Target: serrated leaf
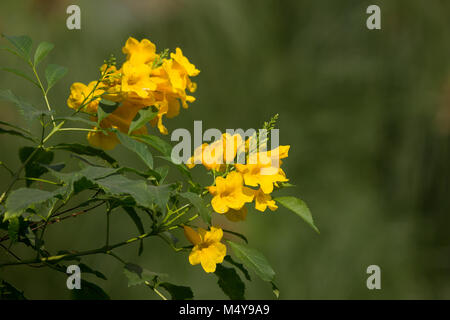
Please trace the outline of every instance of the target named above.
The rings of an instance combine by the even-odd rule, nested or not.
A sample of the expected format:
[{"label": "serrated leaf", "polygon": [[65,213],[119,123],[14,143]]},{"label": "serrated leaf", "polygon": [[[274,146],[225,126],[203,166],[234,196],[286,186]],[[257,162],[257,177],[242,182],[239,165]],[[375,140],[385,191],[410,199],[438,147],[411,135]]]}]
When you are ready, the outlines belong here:
[{"label": "serrated leaf", "polygon": [[131,123],[129,129],[128,134],[130,134],[134,131],[138,130],[154,118],[155,118],[159,111],[155,108],[149,107],[139,110],[135,118]]},{"label": "serrated leaf", "polygon": [[148,189],[151,196],[151,200],[164,212],[166,212],[166,205],[169,199],[170,195],[170,185],[164,185],[154,186],[148,185]]},{"label": "serrated leaf", "polygon": [[[19,150],[19,157],[22,163],[26,163],[25,162],[34,151],[35,153],[33,156],[28,162],[25,167],[25,176],[28,178],[38,178],[42,175],[48,171],[46,167],[41,165],[48,165],[52,162],[54,157],[54,153],[50,151],[47,151],[43,149],[39,149],[35,152],[36,148],[32,147],[24,147]],[[26,180],[26,186],[29,187],[33,182],[32,180]]]},{"label": "serrated leaf", "polygon": [[172,147],[170,144],[158,137],[153,135],[134,135],[132,136],[138,139],[138,140],[143,142],[147,144],[158,151],[164,155],[162,156],[157,156],[160,158],[170,162],[176,166],[179,170],[182,173],[190,179],[191,179],[191,175],[189,170],[183,163],[179,164],[173,161],[171,155],[172,151]]},{"label": "serrated leaf", "polygon": [[275,276],[275,272],[269,264],[267,260],[262,253],[255,249],[251,248],[246,245],[236,243],[231,241],[227,241],[230,246],[238,259],[248,268],[255,272],[262,280],[267,281],[272,281]]},{"label": "serrated leaf", "polygon": [[53,64],[49,64],[45,70],[45,75],[47,82],[47,93],[56,83],[56,82],[60,80],[67,73],[68,69],[64,67],[57,65]]},{"label": "serrated leaf", "polygon": [[[58,172],[54,170],[51,170],[51,174],[68,186],[69,186],[70,190],[69,192],[73,192],[76,194],[80,192],[89,188],[93,187],[96,179],[104,178],[117,172],[118,169],[99,167],[87,166],[79,171],[67,173]],[[48,165],[47,168],[51,169]]]},{"label": "serrated leaf", "polygon": [[175,285],[167,282],[163,282],[159,284],[159,287],[163,287],[164,289],[170,293],[172,301],[173,300],[188,300],[193,299],[194,296],[192,291],[190,287],[182,286]]},{"label": "serrated leaf", "polygon": [[53,113],[47,110],[39,110],[34,107],[29,103],[20,98],[16,97],[9,89],[7,90],[0,89],[0,99],[3,99],[12,102],[18,107],[20,112],[24,117],[27,120],[33,120],[38,118],[44,115],[49,115]]},{"label": "serrated leaf", "polygon": [[170,144],[158,137],[153,135],[135,135],[135,137],[157,150],[161,153],[166,156],[171,156],[172,148]]},{"label": "serrated leaf", "polygon": [[4,35],[5,38],[14,46],[15,50],[14,50],[16,54],[24,59],[25,61],[30,63],[30,58],[32,45],[32,41],[30,37],[25,35],[21,36],[10,36]]},{"label": "serrated leaf", "polygon": [[28,81],[32,83],[37,87],[40,88],[39,84],[33,79],[32,78],[21,71],[13,68],[2,67],[0,70],[2,70],[16,75],[27,80]]},{"label": "serrated leaf", "polygon": [[99,149],[93,147],[75,143],[68,144],[66,143],[62,143],[51,147],[52,149],[69,151],[74,153],[74,154],[91,156],[98,157],[104,160],[114,167],[116,167],[118,164],[117,160],[116,160],[104,152],[103,150]]},{"label": "serrated leaf", "polygon": [[163,166],[161,167],[155,168],[156,173],[160,174],[159,175],[159,180],[157,177],[158,182],[161,184],[163,183],[169,172],[169,168],[167,166]]},{"label": "serrated leaf", "polygon": [[32,138],[20,132],[19,131],[6,129],[0,128],[0,134],[7,134],[21,137],[32,142],[34,142],[36,141]]},{"label": "serrated leaf", "polygon": [[72,299],[79,300],[109,300],[110,298],[101,287],[100,287],[94,283],[81,279],[81,289],[75,289],[71,290],[71,293]]},{"label": "serrated leaf", "polygon": [[247,270],[243,265],[243,264],[237,262],[233,260],[231,256],[230,255],[226,255],[228,256],[225,256],[224,260],[238,268],[244,274],[245,278],[249,281],[251,281],[251,279],[250,275]]},{"label": "serrated leaf", "polygon": [[41,204],[51,199],[55,196],[55,193],[38,189],[26,188],[20,188],[10,193],[7,199],[5,204],[6,210],[4,217],[5,220],[20,216],[27,209],[31,206]]},{"label": "serrated leaf", "polygon": [[147,145],[134,139],[127,135],[117,130],[115,130],[116,134],[120,141],[123,146],[124,146],[138,155],[145,164],[151,169],[153,169],[153,158],[151,153]]},{"label": "serrated leaf", "polygon": [[274,200],[295,213],[299,216],[314,230],[318,233],[320,233],[318,229],[315,225],[310,211],[305,202],[297,198],[289,196],[285,197],[279,197],[272,199]]},{"label": "serrated leaf", "polygon": [[18,126],[4,121],[0,121],[0,124],[3,125],[10,127],[23,132],[30,136],[32,136],[32,133],[28,130],[24,128]]},{"label": "serrated leaf", "polygon": [[147,282],[152,282],[155,277],[162,277],[166,276],[166,275],[153,272],[143,268],[140,266],[136,264],[131,263],[127,263],[124,267],[123,271],[126,276],[128,280],[128,287],[143,284]]},{"label": "serrated leaf", "polygon": [[98,106],[97,111],[97,122],[99,123],[104,119],[110,115],[112,113],[119,107],[120,103],[118,103],[106,100],[101,100]]},{"label": "serrated leaf", "polygon": [[212,214],[211,210],[207,207],[202,198],[198,195],[194,193],[190,192],[186,192],[179,195],[191,202],[191,204],[195,206],[199,212],[199,214],[203,221],[208,224],[211,224],[211,214]]},{"label": "serrated leaf", "polygon": [[39,44],[35,52],[34,59],[34,63],[35,67],[43,60],[54,47],[54,44],[47,42],[44,41]]},{"label": "serrated leaf", "polygon": [[121,175],[113,175],[108,177],[95,180],[95,183],[99,185],[105,192],[118,196],[127,194],[131,196],[135,200],[137,204],[147,208],[151,208],[152,204],[152,200],[151,195],[148,190],[147,185],[144,181],[140,180],[132,180],[125,177]]},{"label": "serrated leaf", "polygon": [[222,290],[230,299],[235,300],[245,300],[245,285],[237,273],[234,268],[229,268],[225,267],[220,264],[219,263],[216,267],[215,275],[219,278],[218,283],[219,286]]}]

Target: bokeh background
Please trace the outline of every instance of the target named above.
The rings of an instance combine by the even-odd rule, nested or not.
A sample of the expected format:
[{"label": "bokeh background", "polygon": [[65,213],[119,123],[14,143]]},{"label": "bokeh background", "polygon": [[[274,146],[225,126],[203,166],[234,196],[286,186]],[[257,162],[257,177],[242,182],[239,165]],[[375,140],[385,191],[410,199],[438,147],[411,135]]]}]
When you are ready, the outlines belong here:
[{"label": "bokeh background", "polygon": [[[281,208],[274,213],[249,212],[248,221],[234,227],[248,236],[252,246],[261,249],[277,272],[276,281],[283,299],[450,299],[450,195],[449,191],[450,153],[450,2],[441,0],[354,1],[246,0],[129,0],[117,1],[7,0],[0,3],[0,32],[11,35],[28,34],[37,42],[45,40],[56,43],[48,61],[69,67],[69,73],[51,92],[50,97],[59,114],[71,114],[65,104],[71,82],[88,82],[97,78],[98,66],[112,53],[122,60],[121,48],[128,36],[151,39],[159,49],[180,47],[199,69],[197,101],[177,118],[165,122],[170,130],[180,127],[192,129],[194,120],[203,120],[203,128],[256,128],[276,113],[280,114],[281,144],[291,144],[290,156],[284,163],[286,174],[297,187],[282,191],[287,195],[299,196],[308,203],[321,233],[317,235],[295,215]],[[144,255],[137,257],[137,246],[129,246],[118,251],[123,258],[152,270],[167,272],[172,283],[191,286],[197,299],[220,299],[225,297],[216,284],[217,278],[189,265],[185,254],[176,254],[158,239],[147,239]],[[49,250],[94,248],[102,244],[105,219],[102,210],[50,226],[45,236]],[[63,275],[44,269],[18,267],[0,270],[0,276],[25,292],[26,297],[37,299],[65,299],[70,297]],[[159,298],[146,287],[128,287],[120,265],[109,256],[88,256],[83,261],[105,273],[110,280],[102,281],[86,275],[86,279],[101,285],[114,299],[154,299]],[[40,93],[23,80],[2,71],[0,85],[32,101],[43,102]],[[4,135],[0,137],[0,159],[13,168],[18,168],[18,150],[23,141]],[[135,228],[127,215],[117,212],[112,216],[114,240],[123,240],[135,234]],[[247,298],[273,299],[270,285],[255,278],[247,286]],[[382,12],[382,30],[371,31],[366,28],[366,7],[378,3]],[[380,265],[382,274],[382,290],[366,289],[366,267],[372,264]],[[70,3],[81,6],[81,30],[67,30],[66,9]],[[0,119],[29,127],[12,105],[2,101]],[[110,153],[126,164],[142,165],[120,146]],[[0,66],[23,68],[20,61],[6,52],[0,52]],[[85,142],[84,133],[64,133],[52,142]],[[60,154],[56,160],[67,162],[69,168],[77,166],[77,160]],[[0,191],[7,186],[8,173],[0,170]],[[11,259],[2,250],[0,260]],[[19,248],[19,253],[26,256],[26,248]],[[205,176],[200,167],[194,174]]]}]

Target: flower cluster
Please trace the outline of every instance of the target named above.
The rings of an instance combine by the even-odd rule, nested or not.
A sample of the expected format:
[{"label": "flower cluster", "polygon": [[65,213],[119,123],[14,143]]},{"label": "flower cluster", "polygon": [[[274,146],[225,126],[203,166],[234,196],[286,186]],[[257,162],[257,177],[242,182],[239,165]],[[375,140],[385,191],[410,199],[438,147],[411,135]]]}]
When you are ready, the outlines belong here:
[{"label": "flower cluster", "polygon": [[[155,45],[150,41],[146,39],[139,41],[130,36],[122,50],[126,56],[126,60],[119,69],[114,62],[105,64],[101,67],[102,77],[97,81],[91,82],[87,85],[77,82],[72,85],[67,103],[70,108],[92,115],[91,120],[98,122],[98,108],[102,100],[108,100],[116,103],[117,107],[106,117],[99,122],[97,127],[88,134],[88,140],[92,145],[106,149],[113,149],[118,142],[115,133],[106,129],[114,128],[126,133],[129,129],[131,123],[141,109],[151,106],[157,108],[157,114],[150,120],[151,126],[157,126],[160,132],[164,134],[169,133],[163,123],[163,117],[172,118],[178,115],[181,107],[188,108],[188,104],[196,100],[194,96],[187,94],[195,92],[197,86],[190,78],[196,76],[201,72],[183,55],[181,48],[176,48],[175,53],[168,54],[167,50],[157,55]],[[133,133],[137,134],[146,133],[146,127],[142,126]]]},{"label": "flower cluster", "polygon": [[[195,150],[194,154],[188,161],[188,167],[193,168],[197,163],[201,163],[206,169],[212,171],[215,177],[214,185],[208,187],[208,191],[212,196],[211,205],[215,212],[224,215],[229,220],[235,222],[246,220],[248,209],[246,204],[254,202],[255,209],[262,212],[269,208],[272,212],[278,208],[271,195],[275,187],[279,187],[279,183],[288,181],[284,172],[280,167],[283,158],[288,157],[289,146],[281,146],[269,151],[250,152],[251,138],[244,142],[239,134],[232,135],[222,134],[222,138],[210,144],[203,144]],[[200,228],[197,236],[193,236],[196,232],[189,227],[185,227],[185,234],[194,246],[189,259],[190,263],[194,265],[201,263],[206,272],[214,272],[216,263],[221,263],[226,253],[226,247],[218,246],[223,231],[217,227],[211,227],[211,234]],[[246,159],[244,164],[234,163],[241,155]]]}]

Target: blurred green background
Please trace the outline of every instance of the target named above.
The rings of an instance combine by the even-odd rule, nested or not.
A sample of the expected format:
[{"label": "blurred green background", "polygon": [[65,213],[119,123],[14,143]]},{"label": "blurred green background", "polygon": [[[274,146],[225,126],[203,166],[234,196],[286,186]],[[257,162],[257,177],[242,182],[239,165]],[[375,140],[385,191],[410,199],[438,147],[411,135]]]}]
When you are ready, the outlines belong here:
[{"label": "blurred green background", "polygon": [[[449,190],[450,152],[450,2],[441,0],[354,1],[246,0],[182,0],[114,1],[9,0],[0,2],[0,32],[11,35],[27,34],[37,42],[45,40],[56,43],[48,61],[69,67],[69,74],[50,92],[51,101],[61,115],[71,114],[65,104],[71,82],[96,80],[99,64],[113,52],[121,62],[121,48],[128,36],[151,39],[159,49],[181,47],[186,56],[199,68],[197,101],[176,118],[165,122],[170,130],[180,127],[192,129],[194,120],[203,120],[203,128],[256,128],[276,113],[280,114],[280,141],[291,146],[289,158],[284,161],[285,172],[297,187],[282,191],[287,195],[299,196],[308,203],[321,233],[317,235],[296,216],[282,208],[273,213],[250,212],[247,221],[232,227],[248,236],[252,246],[261,250],[275,269],[282,299],[450,299],[450,194]],[[123,258],[152,270],[169,273],[172,283],[191,286],[197,299],[226,298],[216,284],[217,278],[189,265],[186,254],[176,254],[158,239],[147,239],[144,255],[137,257],[137,245],[117,250]],[[105,217],[100,210],[49,227],[46,234],[47,247],[54,252],[61,249],[83,250],[102,246]],[[64,275],[41,268],[18,267],[0,270],[0,276],[25,292],[26,297],[36,299],[65,299],[70,297]],[[158,299],[147,287],[128,287],[120,265],[109,256],[88,256],[83,261],[106,274],[110,281],[101,281],[87,275],[86,279],[101,285],[114,299]],[[0,85],[44,107],[39,91],[9,73],[1,72]],[[0,139],[0,159],[13,168],[18,168],[19,138],[2,135]],[[135,226],[123,212],[113,214],[113,240],[119,241],[135,235]],[[247,298],[273,299],[270,285],[255,278],[247,286]],[[366,8],[371,4],[379,4],[382,15],[382,30],[371,31],[366,28]],[[81,30],[67,30],[66,9],[70,3],[81,6]],[[380,265],[382,274],[382,290],[368,290],[366,268],[373,264]],[[0,120],[28,126],[13,105],[2,101]],[[17,58],[3,51],[0,55],[1,67],[24,67]],[[110,153],[125,163],[142,165],[120,146]],[[84,134],[63,133],[52,142],[86,142]],[[0,190],[5,190],[9,177],[7,171],[0,171]],[[69,169],[77,167],[77,159],[57,156],[57,161],[67,161]],[[30,253],[19,245],[18,253],[24,256]],[[1,250],[0,261],[12,258]],[[206,176],[201,168],[195,168],[195,175]]]}]

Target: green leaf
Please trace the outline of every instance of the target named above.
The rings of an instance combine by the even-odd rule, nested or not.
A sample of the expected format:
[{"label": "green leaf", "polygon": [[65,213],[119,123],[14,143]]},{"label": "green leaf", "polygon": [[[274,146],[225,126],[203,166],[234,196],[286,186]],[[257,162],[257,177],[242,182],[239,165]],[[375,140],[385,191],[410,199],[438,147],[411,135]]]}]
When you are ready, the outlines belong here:
[{"label": "green leaf", "polygon": [[211,224],[211,214],[212,214],[211,210],[207,207],[202,198],[198,195],[194,193],[190,192],[184,192],[186,193],[182,193],[179,195],[188,200],[198,209],[200,216],[205,223],[210,224]]},{"label": "green leaf", "polygon": [[131,196],[135,200],[137,204],[147,208],[151,208],[152,204],[152,197],[148,190],[147,184],[141,180],[132,180],[125,177],[121,175],[113,175],[108,177],[95,180],[96,185],[97,184],[107,193],[118,196],[127,194]]},{"label": "green leaf", "polygon": [[20,188],[10,193],[7,199],[5,204],[6,210],[4,217],[5,220],[8,220],[14,217],[17,217],[24,213],[25,210],[32,206],[38,205],[50,200],[55,196],[55,192],[44,191],[39,189],[25,188]]},{"label": "green leaf", "polygon": [[63,77],[64,77],[68,70],[67,68],[57,65],[53,64],[49,64],[45,70],[45,75],[47,82],[47,92],[55,85],[57,81],[58,81]]},{"label": "green leaf", "polygon": [[162,167],[155,168],[156,173],[158,173],[159,177],[159,178],[157,177],[158,182],[161,184],[163,183],[168,174],[169,170],[170,169],[166,166],[162,166]]},{"label": "green leaf", "polygon": [[[69,187],[69,194],[73,192],[76,194],[82,191],[92,187],[95,185],[95,179],[103,178],[116,173],[118,169],[99,167],[91,166],[87,166],[79,171],[68,173],[64,173],[51,170],[51,174],[57,178]],[[50,169],[49,165],[46,167]]]},{"label": "green leaf", "polygon": [[128,133],[130,136],[132,132],[139,129],[154,118],[155,118],[158,113],[157,109],[153,107],[149,107],[139,110],[135,118],[131,123],[129,129]]},{"label": "green leaf", "polygon": [[171,156],[172,151],[172,147],[170,144],[158,137],[153,135],[132,135],[139,140],[149,145],[164,155],[158,157],[161,158],[172,163],[177,166],[181,173],[182,173],[190,179],[191,179],[191,175],[189,169],[183,164],[174,163]]},{"label": "green leaf", "polygon": [[153,186],[149,185],[148,187],[149,193],[150,193],[152,202],[159,206],[160,210],[164,212],[167,210],[166,205],[169,199],[170,195],[170,185],[165,185]]},{"label": "green leaf", "polygon": [[119,168],[118,173],[129,172],[131,172],[137,175],[145,178],[149,180],[153,180],[150,178],[152,178],[160,183],[162,183],[161,175],[155,170],[148,169],[146,172],[143,172],[133,168],[127,167],[120,167],[120,170]]},{"label": "green leaf", "polygon": [[245,285],[237,273],[234,268],[229,268],[225,267],[220,264],[219,263],[216,267],[215,275],[219,278],[218,283],[219,286],[222,290],[230,299],[235,300],[245,300]]},{"label": "green leaf", "polygon": [[223,232],[225,232],[231,234],[240,238],[246,242],[248,245],[248,240],[243,234],[233,231],[225,229],[222,228]]},{"label": "green leaf", "polygon": [[40,88],[39,84],[33,79],[32,78],[21,71],[13,68],[2,67],[0,70],[2,70],[16,75],[27,80],[28,81],[32,83],[39,88]]},{"label": "green leaf", "polygon": [[7,282],[3,280],[0,279],[0,300],[27,300],[24,295],[23,293],[18,290],[13,286]]},{"label": "green leaf", "polygon": [[182,286],[175,285],[167,282],[163,282],[159,284],[159,287],[163,287],[164,289],[170,293],[172,301],[173,300],[188,300],[193,299],[194,296],[192,291],[190,287]]},{"label": "green leaf", "polygon": [[0,121],[0,124],[3,125],[10,127],[23,132],[30,136],[32,136],[32,133],[28,130],[24,128],[22,128],[16,125],[14,125],[10,123],[4,121]]},{"label": "green leaf", "polygon": [[144,284],[147,282],[152,282],[155,278],[156,277],[162,277],[167,275],[163,275],[147,270],[136,264],[131,263],[127,263],[124,267],[123,271],[126,276],[128,280],[128,287],[137,285]]},{"label": "green leaf", "polygon": [[120,103],[118,103],[102,99],[99,103],[97,110],[97,114],[98,118],[97,122],[100,123],[103,119],[107,117],[112,113],[119,107]]},{"label": "green leaf", "polygon": [[0,89],[0,99],[6,100],[12,102],[18,107],[20,112],[24,117],[27,120],[32,120],[37,119],[44,115],[49,115],[53,113],[47,110],[39,110],[34,107],[30,104],[22,99],[15,96],[9,89],[7,90]]},{"label": "green leaf", "polygon": [[[25,167],[25,176],[28,178],[38,178],[48,171],[48,169],[41,165],[48,165],[52,162],[54,157],[54,153],[40,148],[33,156],[28,162]],[[31,147],[24,147],[19,150],[19,158],[23,164],[36,149],[37,148]],[[29,187],[33,182],[32,180],[26,180],[26,186]]]},{"label": "green leaf", "polygon": [[14,217],[9,220],[8,229],[8,234],[10,239],[12,243],[14,243],[18,240],[18,236],[20,227],[20,224],[19,217]]},{"label": "green leaf", "polygon": [[101,279],[106,280],[107,280],[106,276],[102,273],[98,271],[91,268],[85,264],[83,263],[78,264],[79,267],[81,272],[84,273],[92,274]]},{"label": "green leaf", "polygon": [[0,134],[7,134],[21,137],[32,142],[34,142],[36,141],[32,138],[20,132],[15,130],[11,130],[0,128]]},{"label": "green leaf", "polygon": [[148,147],[143,143],[136,140],[125,134],[124,134],[117,130],[115,130],[115,132],[119,139],[122,145],[137,154],[150,169],[153,169],[153,158],[151,153]]},{"label": "green leaf", "polygon": [[251,279],[250,275],[247,270],[243,265],[243,264],[237,262],[233,260],[231,256],[230,255],[226,255],[228,256],[225,256],[224,260],[233,265],[239,269],[241,270],[245,277],[248,281],[251,281]]},{"label": "green leaf", "polygon": [[258,251],[243,244],[239,244],[231,241],[227,241],[230,246],[238,259],[248,268],[254,271],[262,280],[267,281],[271,281],[274,279],[275,273],[265,257]]},{"label": "green leaf", "polygon": [[79,300],[109,300],[110,298],[101,287],[91,282],[82,279],[81,282],[81,289],[75,289],[71,290],[71,293],[72,299]]},{"label": "green leaf", "polygon": [[8,36],[4,35],[5,38],[13,45],[15,49],[13,50],[15,54],[16,54],[25,60],[26,62],[31,63],[30,58],[32,45],[32,41],[30,37],[28,36]]},{"label": "green leaf", "polygon": [[44,41],[39,44],[35,52],[34,59],[34,63],[35,67],[43,60],[54,47],[55,46],[51,43],[47,42]]},{"label": "green leaf", "polygon": [[299,216],[314,230],[318,233],[320,233],[318,229],[315,225],[310,211],[306,204],[301,200],[297,198],[289,196],[285,197],[279,197],[272,199],[274,200],[295,213]]},{"label": "green leaf", "polygon": [[114,167],[118,167],[118,161],[113,158],[104,152],[103,150],[99,149],[93,147],[75,143],[69,144],[65,143],[61,143],[51,147],[52,149],[69,151],[75,154],[91,156],[98,157],[104,160]]},{"label": "green leaf", "polygon": [[172,147],[170,144],[158,137],[153,135],[135,135],[134,137],[138,138],[138,139],[154,148],[164,155],[171,157]]}]

